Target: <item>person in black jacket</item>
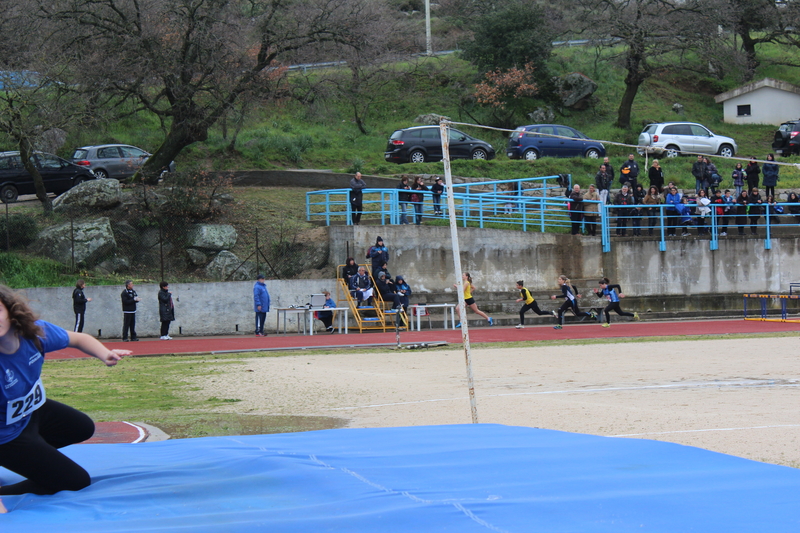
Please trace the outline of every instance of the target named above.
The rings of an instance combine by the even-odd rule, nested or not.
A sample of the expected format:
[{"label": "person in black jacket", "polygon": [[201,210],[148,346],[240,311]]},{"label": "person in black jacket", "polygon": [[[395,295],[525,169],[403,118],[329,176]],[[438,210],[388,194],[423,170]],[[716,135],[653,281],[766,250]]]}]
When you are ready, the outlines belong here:
[{"label": "person in black jacket", "polygon": [[350,184],[351,191],[350,194],[350,201],[352,217],[352,223],[359,226],[363,209],[363,189],[366,188],[366,184],[360,172],[356,172],[355,176],[351,179]]},{"label": "person in black jacket", "polygon": [[580,234],[582,221],[584,216],[584,210],[583,197],[579,185],[575,184],[572,191],[569,196],[570,202],[568,206],[571,223],[571,234],[576,235]]},{"label": "person in black jacket", "polygon": [[73,308],[76,318],[73,331],[79,333],[83,331],[86,307],[86,303],[92,301],[92,299],[86,297],[84,293],[85,282],[82,278],[76,281],[76,287],[73,292],[72,296],[73,302]]},{"label": "person in black jacket", "polygon": [[371,271],[374,278],[377,279],[378,273],[389,260],[389,254],[388,249],[385,245],[381,236],[378,236],[375,244],[368,249],[366,255],[366,259],[371,259]]},{"label": "person in black jacket", "polygon": [[168,282],[163,281],[159,283],[160,289],[158,295],[159,309],[159,313],[161,324],[161,335],[160,340],[173,340],[169,335],[170,322],[175,320],[174,305],[172,298],[172,294],[169,290],[169,286]]},{"label": "person in black jacket", "polygon": [[128,334],[130,333],[130,341],[139,341],[135,329],[135,323],[137,303],[141,300],[133,288],[133,283],[130,279],[125,282],[125,289],[122,291],[121,296],[123,315],[123,321],[122,342],[129,342]]},{"label": "person in black jacket", "polygon": [[[617,209],[617,221],[616,236],[626,236],[626,232],[628,220],[633,214],[633,209],[629,208]],[[613,204],[623,206],[635,205],[636,201],[634,195],[629,189],[628,185],[624,185],[616,196]]]},{"label": "person in black jacket", "polygon": [[411,193],[406,191],[410,191],[411,188],[409,184],[408,176],[403,175],[399,183],[396,188],[401,191],[398,194],[398,202],[400,210],[400,224],[405,225],[409,224],[407,216],[407,211]]},{"label": "person in black jacket", "polygon": [[445,188],[442,181],[441,177],[437,176],[435,179],[435,183],[431,186],[432,195],[434,207],[434,215],[442,215],[443,213],[441,209],[441,197],[443,193]]},{"label": "person in black jacket", "polygon": [[353,257],[348,257],[342,271],[342,277],[345,281],[347,286],[349,287],[351,278],[358,273],[358,265]]},{"label": "person in black jacket", "polygon": [[620,169],[620,183],[623,184],[628,183],[631,190],[635,190],[638,183],[638,178],[640,170],[638,164],[635,160],[635,154],[629,154],[628,160],[624,162]]}]

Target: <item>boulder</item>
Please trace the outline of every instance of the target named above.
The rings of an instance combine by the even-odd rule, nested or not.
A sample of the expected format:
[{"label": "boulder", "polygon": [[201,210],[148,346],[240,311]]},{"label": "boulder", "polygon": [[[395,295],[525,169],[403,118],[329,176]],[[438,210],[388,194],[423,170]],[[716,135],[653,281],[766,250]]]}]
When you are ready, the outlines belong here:
[{"label": "boulder", "polygon": [[121,201],[121,192],[120,181],[113,179],[106,179],[102,180],[91,180],[83,182],[54,199],[53,204],[54,211],[59,212],[67,210],[71,208],[94,209],[107,209],[117,206]]},{"label": "boulder", "polygon": [[594,93],[598,88],[597,83],[581,73],[573,72],[554,79],[558,94],[564,107],[581,107]]},{"label": "boulder", "polygon": [[527,115],[534,123],[539,124],[548,124],[554,122],[555,118],[555,114],[552,108],[548,107],[540,107],[535,110]]},{"label": "boulder", "polygon": [[190,262],[196,266],[202,266],[208,263],[209,259],[207,254],[201,250],[193,248],[187,248],[186,252]]},{"label": "boulder", "polygon": [[102,274],[106,275],[124,272],[128,271],[130,267],[130,263],[128,259],[124,257],[114,257],[100,263],[95,266],[94,270]]},{"label": "boulder", "polygon": [[233,247],[236,243],[238,236],[237,232],[233,226],[225,224],[197,224],[190,229],[187,243],[188,247],[197,248],[205,250],[219,251],[228,249]]},{"label": "boulder", "polygon": [[74,259],[76,266],[92,267],[114,251],[117,246],[110,222],[108,217],[104,217],[84,222],[75,222],[73,226],[69,223],[59,225],[48,228],[41,232],[32,246],[34,252],[48,257],[65,265],[72,265],[73,247],[70,243],[74,242]]},{"label": "boulder", "polygon": [[425,125],[439,125],[442,120],[450,121],[449,117],[444,116],[432,113],[417,116],[412,122]]},{"label": "boulder", "polygon": [[232,281],[240,281],[253,279],[255,276],[252,265],[248,262],[243,263],[236,255],[229,251],[223,250],[217,254],[211,262],[205,267],[204,272],[208,278],[221,281],[226,280],[233,273],[230,279]]}]

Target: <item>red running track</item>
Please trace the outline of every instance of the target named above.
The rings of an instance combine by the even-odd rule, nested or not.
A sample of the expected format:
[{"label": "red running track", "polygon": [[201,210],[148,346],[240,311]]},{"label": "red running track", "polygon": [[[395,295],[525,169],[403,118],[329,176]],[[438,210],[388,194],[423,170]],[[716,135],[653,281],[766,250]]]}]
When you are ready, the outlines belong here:
[{"label": "red running track", "polygon": [[[525,341],[548,341],[562,339],[605,339],[660,336],[701,335],[717,335],[751,333],[800,332],[800,323],[774,322],[741,319],[662,322],[613,322],[610,328],[604,328],[595,322],[572,322],[568,319],[562,330],[555,330],[550,326],[531,326],[518,330],[510,326],[478,327],[469,328],[471,344]],[[138,342],[103,342],[107,347],[132,350],[134,356],[185,354],[198,354],[285,349],[307,349],[325,347],[366,347],[380,345],[396,345],[396,333],[367,332],[363,333],[352,332],[346,335],[321,333],[310,336],[296,335],[238,336],[188,337],[167,341],[144,339]],[[439,342],[459,345],[462,341],[461,330],[438,330],[402,331],[399,335],[401,344],[413,344]],[[53,359],[82,358],[88,357],[78,350],[67,349],[49,353],[47,357]]]}]

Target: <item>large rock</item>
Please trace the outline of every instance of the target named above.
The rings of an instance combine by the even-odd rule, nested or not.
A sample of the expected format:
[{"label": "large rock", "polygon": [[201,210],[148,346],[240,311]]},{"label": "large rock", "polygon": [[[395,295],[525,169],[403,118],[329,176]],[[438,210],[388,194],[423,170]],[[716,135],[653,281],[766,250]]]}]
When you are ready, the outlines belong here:
[{"label": "large rock", "polygon": [[555,118],[555,114],[552,108],[548,107],[540,107],[535,110],[527,115],[534,123],[541,124],[548,124],[554,122]]},{"label": "large rock", "polygon": [[204,269],[206,275],[211,279],[223,281],[228,279],[230,275],[230,281],[240,281],[254,279],[255,275],[252,264],[248,262],[242,262],[236,255],[229,251],[224,250],[217,254],[214,258]]},{"label": "large rock", "polygon": [[54,211],[58,212],[73,208],[107,209],[118,205],[121,201],[121,192],[120,181],[113,179],[104,179],[100,180],[91,180],[83,182],[54,199],[53,204]]},{"label": "large rock", "polygon": [[238,236],[237,232],[233,226],[225,224],[197,224],[189,231],[187,246],[188,247],[217,251],[226,250],[233,247],[236,243]]},{"label": "large rock", "polygon": [[71,243],[74,243],[74,258],[76,266],[91,267],[105,258],[115,250],[117,245],[108,217],[104,217],[84,222],[75,222],[73,226],[69,223],[51,227],[41,232],[32,246],[33,251],[66,265],[71,265],[73,256],[73,248]]},{"label": "large rock", "polygon": [[427,125],[439,125],[442,120],[450,121],[449,117],[432,113],[417,116],[412,122]]},{"label": "large rock", "polygon": [[560,99],[565,107],[582,107],[594,93],[598,88],[597,83],[581,73],[574,72],[554,79]]}]

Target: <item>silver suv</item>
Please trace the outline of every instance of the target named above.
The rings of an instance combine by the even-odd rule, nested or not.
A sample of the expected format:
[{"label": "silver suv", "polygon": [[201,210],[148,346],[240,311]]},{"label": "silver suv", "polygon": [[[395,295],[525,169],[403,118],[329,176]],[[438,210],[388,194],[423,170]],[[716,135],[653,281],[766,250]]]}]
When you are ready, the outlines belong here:
[{"label": "silver suv", "polygon": [[[92,170],[97,179],[114,178],[127,178],[133,175],[151,155],[144,150],[133,146],[121,144],[102,145],[81,147],[74,150],[71,161],[75,164]],[[165,171],[175,172],[175,164],[173,160]]]},{"label": "silver suv", "polygon": [[638,144],[639,154],[650,153],[664,154],[668,157],[676,157],[683,152],[698,154],[719,155],[723,157],[733,157],[737,151],[737,145],[734,139],[714,134],[706,127],[696,123],[684,122],[649,123],[639,135]]}]

